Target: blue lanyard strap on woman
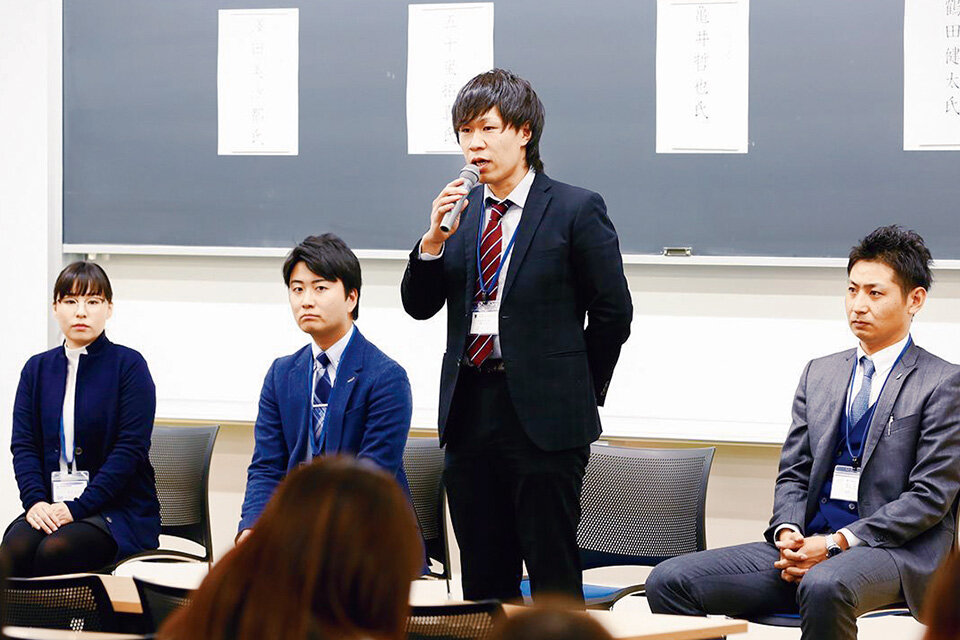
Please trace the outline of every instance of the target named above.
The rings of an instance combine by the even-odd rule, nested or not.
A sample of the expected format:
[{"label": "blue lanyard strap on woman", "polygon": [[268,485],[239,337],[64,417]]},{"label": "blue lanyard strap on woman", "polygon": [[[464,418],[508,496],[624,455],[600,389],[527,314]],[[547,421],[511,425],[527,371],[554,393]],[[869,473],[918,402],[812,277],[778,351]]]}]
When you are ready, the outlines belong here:
[{"label": "blue lanyard strap on woman", "polygon": [[[867,438],[868,429],[865,431],[856,454],[854,454],[851,444],[851,418],[853,398],[853,389],[859,360],[855,360],[854,366],[848,391],[845,419],[845,442],[847,450],[851,457],[853,467],[857,468],[864,449]],[[912,337],[908,337],[907,342],[890,369],[877,396],[877,403],[882,396],[883,391],[890,376],[894,369],[900,361],[907,350],[912,344]]]},{"label": "blue lanyard strap on woman", "polygon": [[[483,276],[481,256],[481,245],[483,237],[484,224],[478,224],[477,243],[476,257],[478,277],[484,301],[488,300],[496,289],[498,284],[500,275],[514,244],[519,226],[516,227],[501,258],[497,269],[491,278],[489,282],[484,282]],[[501,217],[501,226],[503,217]]]},{"label": "blue lanyard strap on woman", "polygon": [[60,440],[62,456],[68,466],[68,470],[72,470],[73,465],[75,458],[75,451],[71,448],[68,450],[65,443],[65,427],[63,417],[61,414],[60,421]]}]

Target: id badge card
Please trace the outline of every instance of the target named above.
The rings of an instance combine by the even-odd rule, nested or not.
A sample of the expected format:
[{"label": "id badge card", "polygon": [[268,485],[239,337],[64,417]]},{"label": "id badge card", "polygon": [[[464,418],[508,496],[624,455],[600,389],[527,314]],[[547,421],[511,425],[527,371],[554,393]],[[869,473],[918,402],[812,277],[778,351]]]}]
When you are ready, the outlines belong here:
[{"label": "id badge card", "polygon": [[499,300],[491,300],[486,302],[480,301],[473,306],[470,334],[479,335],[498,335],[499,321]]},{"label": "id badge card", "polygon": [[85,471],[67,472],[54,471],[51,475],[52,489],[52,498],[54,503],[59,502],[66,502],[79,498],[88,485],[89,479],[89,472]]},{"label": "id badge card", "polygon": [[860,468],[854,468],[850,466],[837,465],[834,469],[830,498],[836,500],[851,502],[858,502],[858,490],[861,472]]}]

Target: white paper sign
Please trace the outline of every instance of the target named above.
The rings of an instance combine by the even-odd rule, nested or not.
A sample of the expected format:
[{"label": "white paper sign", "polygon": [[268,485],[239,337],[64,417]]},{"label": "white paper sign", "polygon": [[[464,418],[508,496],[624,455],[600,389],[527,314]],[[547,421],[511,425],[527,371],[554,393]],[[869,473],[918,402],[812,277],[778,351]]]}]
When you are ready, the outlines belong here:
[{"label": "white paper sign", "polygon": [[478,74],[493,68],[493,48],[494,4],[489,2],[454,4],[411,4],[408,8],[407,124],[408,154],[461,154],[451,123],[451,108],[460,89],[465,83]]},{"label": "white paper sign", "polygon": [[749,0],[657,0],[656,84],[656,153],[748,153]]},{"label": "white paper sign", "polygon": [[299,127],[298,103],[299,9],[219,10],[218,57],[218,155],[297,155]]},{"label": "white paper sign", "polygon": [[960,150],[960,0],[906,0],[904,20],[904,150]]}]

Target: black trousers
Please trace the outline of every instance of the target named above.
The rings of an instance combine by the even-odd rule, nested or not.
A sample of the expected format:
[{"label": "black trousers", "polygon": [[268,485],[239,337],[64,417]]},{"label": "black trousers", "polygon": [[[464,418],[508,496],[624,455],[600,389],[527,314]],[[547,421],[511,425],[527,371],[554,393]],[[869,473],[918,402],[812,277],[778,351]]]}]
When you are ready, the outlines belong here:
[{"label": "black trousers", "polygon": [[117,552],[117,544],[111,535],[102,527],[87,519],[66,524],[50,534],[35,529],[21,516],[9,526],[0,545],[0,557],[10,570],[10,575],[17,577],[32,577],[95,571],[113,562]]},{"label": "black trousers", "polygon": [[533,444],[522,429],[507,390],[504,373],[485,373],[466,366],[461,372],[445,432],[446,440],[444,477],[453,526],[461,552],[464,598],[471,600],[492,598],[506,601],[519,600],[522,563],[526,562],[534,598],[546,594],[562,595],[582,603],[582,577],[576,533],[580,518],[580,494],[590,446],[554,452],[543,451]]}]

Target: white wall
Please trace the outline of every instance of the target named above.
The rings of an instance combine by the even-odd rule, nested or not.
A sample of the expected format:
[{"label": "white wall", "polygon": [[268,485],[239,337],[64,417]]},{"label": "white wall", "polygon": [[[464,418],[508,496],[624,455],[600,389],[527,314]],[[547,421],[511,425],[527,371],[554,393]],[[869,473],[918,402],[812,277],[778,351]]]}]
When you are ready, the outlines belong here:
[{"label": "white wall", "polygon": [[[803,366],[808,359],[855,345],[843,318],[844,268],[627,265],[626,270],[635,306],[633,334],[623,350],[602,415],[607,435],[775,443],[781,442],[789,422],[789,407]],[[270,361],[307,343],[291,319],[277,258],[98,256],[111,275],[116,293],[115,315],[109,327],[112,338],[143,351],[158,384],[158,416],[169,418],[201,418],[249,421],[255,418],[259,388]],[[399,285],[405,264],[398,260],[364,260],[359,328],[407,369],[414,389],[415,427],[435,426],[440,357],[444,347],[444,313],[425,323],[407,317],[400,306]],[[947,358],[960,361],[960,270],[940,270],[928,304],[916,321],[914,337],[922,345]]]},{"label": "white wall", "polygon": [[50,343],[49,300],[53,278],[60,268],[60,28],[60,2],[49,0],[0,0],[0,139],[3,143],[0,159],[0,272],[3,284],[4,312],[0,337],[0,528],[20,512],[18,494],[13,478],[9,448],[12,405],[21,366],[30,355],[46,349]]}]

